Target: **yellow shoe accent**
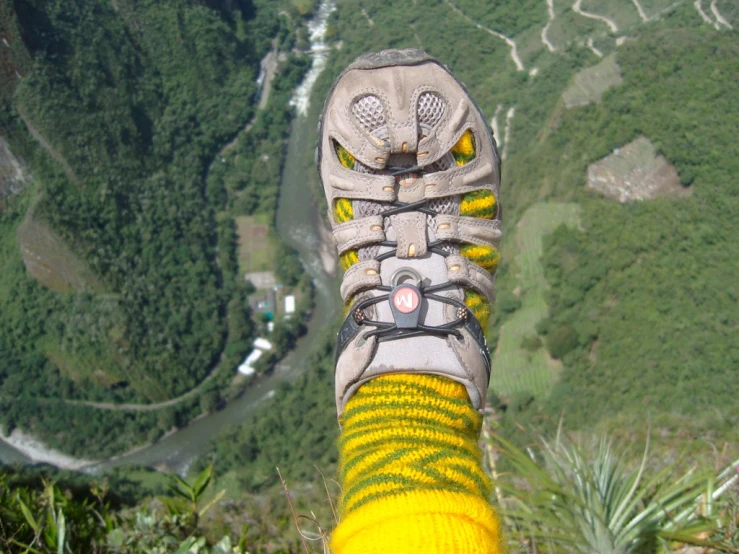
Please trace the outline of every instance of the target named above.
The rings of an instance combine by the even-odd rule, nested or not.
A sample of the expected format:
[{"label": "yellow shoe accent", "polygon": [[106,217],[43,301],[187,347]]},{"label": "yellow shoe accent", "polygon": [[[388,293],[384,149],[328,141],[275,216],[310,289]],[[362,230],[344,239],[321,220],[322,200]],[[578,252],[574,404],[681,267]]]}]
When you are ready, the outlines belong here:
[{"label": "yellow shoe accent", "polygon": [[[497,203],[494,194],[488,190],[480,190],[467,193],[462,196],[460,204],[460,215],[488,219],[494,219],[497,214]],[[499,251],[491,247],[469,244],[465,244],[460,247],[460,255],[479,265],[491,273],[495,271],[500,259]],[[465,292],[465,303],[479,321],[483,331],[487,330],[492,310],[490,303],[483,295],[468,288]]]},{"label": "yellow shoe accent", "polygon": [[338,142],[334,142],[337,155],[341,164],[345,167],[349,169],[354,169],[356,158],[347,150],[342,146]]},{"label": "yellow shoe accent", "polygon": [[451,152],[455,160],[457,166],[462,166],[473,160],[476,156],[474,137],[471,131],[467,130],[461,137],[457,143],[452,147]]}]

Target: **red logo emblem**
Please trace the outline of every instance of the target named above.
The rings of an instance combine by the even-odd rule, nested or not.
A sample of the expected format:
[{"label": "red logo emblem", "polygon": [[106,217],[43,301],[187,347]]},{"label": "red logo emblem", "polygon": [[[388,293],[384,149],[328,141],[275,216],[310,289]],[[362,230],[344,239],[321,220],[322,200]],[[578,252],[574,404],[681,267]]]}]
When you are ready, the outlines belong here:
[{"label": "red logo emblem", "polygon": [[401,186],[405,188],[409,188],[413,186],[417,183],[418,179],[418,173],[412,173],[402,176],[396,177],[396,182]]},{"label": "red logo emblem", "polygon": [[420,299],[418,293],[413,289],[409,287],[401,287],[396,290],[393,297],[393,303],[396,309],[400,312],[406,314],[413,312],[418,308]]}]

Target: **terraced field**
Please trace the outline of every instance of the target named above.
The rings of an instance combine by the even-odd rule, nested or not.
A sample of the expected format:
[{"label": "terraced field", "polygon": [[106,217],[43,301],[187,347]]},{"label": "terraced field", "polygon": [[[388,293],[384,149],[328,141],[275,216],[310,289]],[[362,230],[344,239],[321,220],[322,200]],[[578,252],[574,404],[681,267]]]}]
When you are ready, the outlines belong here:
[{"label": "terraced field", "polygon": [[562,95],[565,105],[569,108],[585,105],[592,102],[599,102],[604,92],[611,87],[620,85],[623,81],[614,53],[607,56],[598,64],[580,71],[575,76],[571,85]]},{"label": "terraced field", "polygon": [[556,375],[560,364],[550,358],[543,345],[533,351],[522,346],[524,340],[537,337],[536,324],[546,316],[548,308],[545,299],[546,282],[541,259],[543,248],[543,237],[562,225],[577,226],[579,219],[579,206],[574,203],[539,203],[529,208],[517,226],[515,239],[517,254],[513,262],[518,284],[516,291],[521,301],[521,306],[501,328],[497,349],[494,354],[491,390],[497,394],[510,395],[526,391],[535,395],[546,393]]},{"label": "terraced field", "polygon": [[77,291],[100,292],[104,290],[100,281],[85,262],[65,242],[57,233],[42,221],[34,220],[32,208],[27,214],[25,219],[18,229],[17,234],[20,249],[28,274],[43,286],[57,292]]}]

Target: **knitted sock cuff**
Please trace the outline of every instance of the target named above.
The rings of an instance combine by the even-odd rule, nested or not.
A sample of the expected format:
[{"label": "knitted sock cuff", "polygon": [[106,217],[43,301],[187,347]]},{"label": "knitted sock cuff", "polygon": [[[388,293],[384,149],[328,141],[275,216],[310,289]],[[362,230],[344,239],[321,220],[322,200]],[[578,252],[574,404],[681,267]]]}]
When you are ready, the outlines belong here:
[{"label": "knitted sock cuff", "polygon": [[500,554],[504,552],[497,517],[489,503],[484,499],[466,494],[447,491],[417,491],[386,498],[364,505],[343,518],[332,538],[331,549],[334,554],[409,554],[413,553],[436,554]]},{"label": "knitted sock cuff", "polygon": [[[401,374],[380,376],[363,385],[348,402],[342,420],[342,434],[340,440],[340,469],[343,487],[341,504],[342,520],[333,537],[334,553],[371,552],[369,544],[386,546],[385,552],[477,552],[471,545],[481,544],[486,552],[501,552],[497,518],[488,502],[492,484],[482,468],[482,457],[478,445],[482,416],[472,407],[464,386],[442,376]],[[460,549],[449,549],[460,540]]]}]

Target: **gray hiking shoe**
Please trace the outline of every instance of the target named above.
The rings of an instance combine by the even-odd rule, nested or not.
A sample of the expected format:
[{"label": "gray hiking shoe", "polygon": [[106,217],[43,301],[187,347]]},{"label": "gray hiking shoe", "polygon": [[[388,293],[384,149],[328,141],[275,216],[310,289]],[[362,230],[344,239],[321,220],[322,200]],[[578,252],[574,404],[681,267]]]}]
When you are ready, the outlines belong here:
[{"label": "gray hiking shoe", "polygon": [[385,373],[419,373],[445,376],[465,385],[475,409],[483,409],[490,375],[490,358],[484,334],[494,295],[494,277],[501,235],[498,202],[500,162],[494,139],[480,111],[461,84],[439,63],[421,50],[389,50],[360,57],[338,77],[327,99],[319,128],[317,162],[328,202],[334,237],[344,275],[340,291],[349,313],[338,335],[336,362],[336,400],[339,416],[354,391],[366,381]]}]

